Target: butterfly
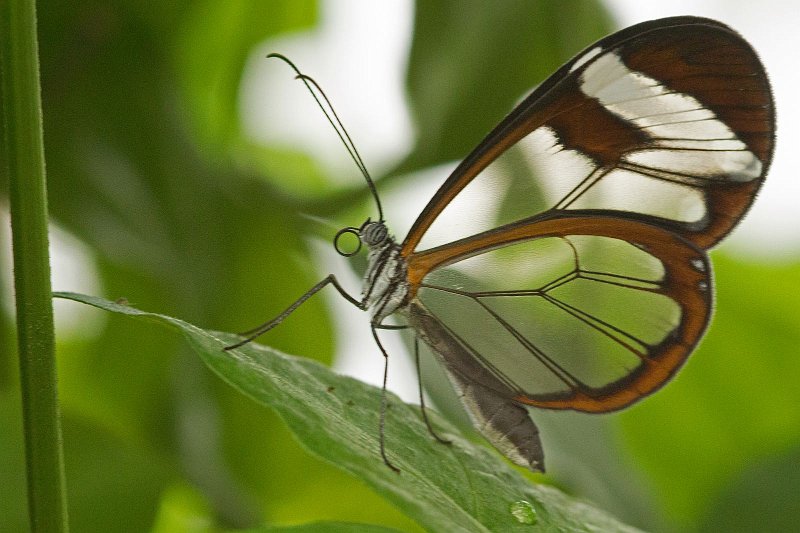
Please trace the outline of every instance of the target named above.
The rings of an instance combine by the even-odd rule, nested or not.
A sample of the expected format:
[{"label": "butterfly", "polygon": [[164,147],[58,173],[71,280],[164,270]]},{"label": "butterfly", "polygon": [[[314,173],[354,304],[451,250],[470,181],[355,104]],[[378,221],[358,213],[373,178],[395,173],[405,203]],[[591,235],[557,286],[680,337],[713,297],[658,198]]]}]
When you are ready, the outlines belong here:
[{"label": "butterfly", "polygon": [[[362,296],[350,296],[330,274],[275,318],[250,332],[233,349],[273,328],[320,289],[332,284],[350,303],[369,313],[372,334],[383,356],[389,358],[377,332],[382,329],[411,329],[419,365],[419,341],[437,356],[478,431],[511,461],[535,471],[545,471],[540,435],[527,407],[601,414],[625,408],[659,389],[678,371],[705,333],[712,311],[712,274],[707,251],[725,237],[744,216],[766,176],[774,147],[775,115],[769,81],[755,51],[738,33],[716,20],[682,15],[633,25],[592,44],[539,85],[501,121],[453,171],[423,209],[402,242],[390,235],[374,183],[320,86],[286,59],[323,108],[365,177],[378,207],[378,218],[338,231],[333,243],[340,255],[354,255],[364,245],[368,251]],[[384,446],[386,368],[379,445],[384,462],[394,470]],[[346,234],[357,237],[357,249],[347,251],[341,241]],[[400,316],[400,325],[387,322],[390,316]]]}]

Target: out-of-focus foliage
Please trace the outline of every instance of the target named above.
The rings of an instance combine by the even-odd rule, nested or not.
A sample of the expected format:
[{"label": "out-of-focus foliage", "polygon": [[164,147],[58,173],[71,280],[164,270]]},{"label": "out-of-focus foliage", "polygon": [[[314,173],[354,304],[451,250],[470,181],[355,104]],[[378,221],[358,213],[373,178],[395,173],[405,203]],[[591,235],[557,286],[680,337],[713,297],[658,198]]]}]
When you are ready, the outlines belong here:
[{"label": "out-of-focus foliage", "polygon": [[710,330],[700,347],[674,381],[652,398],[620,416],[624,437],[635,459],[646,473],[667,513],[678,524],[690,529],[702,522],[702,531],[751,531],[755,530],[772,531],[792,531],[800,522],[797,500],[798,474],[797,450],[800,445],[800,389],[796,385],[800,372],[800,315],[797,311],[797,296],[800,292],[800,264],[769,265],[738,261],[714,252],[716,282],[718,287],[716,312]]},{"label": "out-of-focus foliage", "polygon": [[414,30],[415,36],[409,61],[408,84],[418,131],[415,150],[401,168],[409,170],[463,158],[510,110],[517,101],[564,62],[593,41],[609,32],[613,27],[604,12],[594,2],[531,2],[519,0],[504,2],[501,8],[478,2],[461,2],[450,0],[429,5],[423,1],[417,7]]},{"label": "out-of-focus foliage", "polygon": [[[40,4],[38,13],[50,209],[54,221],[88,246],[104,295],[219,330],[239,330],[276,314],[321,277],[305,238],[318,230],[298,213],[332,216],[358,207],[366,191],[337,190],[309,159],[268,146],[256,146],[241,134],[237,97],[244,64],[256,45],[274,36],[309,30],[319,25],[318,5],[304,0],[166,2],[53,1]],[[302,451],[278,417],[214,377],[180,339],[151,326],[109,315],[90,314],[83,320],[102,324],[95,334],[81,338],[62,336],[58,347],[71,523],[74,531],[206,530],[326,521],[378,524],[404,531],[419,531],[419,527],[358,480]],[[796,499],[780,499],[796,493],[800,422],[797,293],[799,267],[747,264],[717,256],[718,308],[707,338],[676,379],[656,395],[621,415],[593,417],[555,413],[535,413],[544,433],[552,482],[597,502],[624,521],[651,530],[724,531],[789,530],[800,521]],[[389,176],[399,188],[407,172],[463,157],[526,90],[580,49],[613,28],[595,1],[563,1],[458,2],[452,0],[417,4],[408,76],[409,99],[418,134],[413,152]],[[4,317],[0,355],[0,531],[26,531],[22,450],[10,317]],[[279,349],[329,363],[335,342],[322,298],[314,298],[264,341]],[[287,177],[311,174],[301,186],[275,186]]]},{"label": "out-of-focus foliage", "polygon": [[[293,200],[276,194],[255,171],[242,170],[229,152],[237,142],[236,95],[245,60],[255,45],[276,34],[314,27],[318,16],[315,2],[174,2],[163,4],[132,2],[50,2],[38,10],[50,207],[54,221],[90,246],[103,293],[221,328],[240,329],[277,312],[317,279]],[[76,531],[143,531],[150,528],[171,487],[184,483],[194,487],[207,499],[215,523],[237,526],[344,517],[355,520],[378,520],[408,526],[409,522],[356,481],[302,452],[276,417],[213,377],[182,343],[148,327],[126,327],[110,316],[98,336],[59,344],[61,392],[71,524]],[[298,330],[275,331],[271,344],[329,362],[332,351],[331,329],[319,299],[298,312]],[[24,478],[18,475],[3,481],[2,530],[24,530]],[[304,324],[314,324],[314,336],[302,334]],[[0,471],[21,473],[17,461]],[[3,439],[3,445],[16,450],[21,442]],[[347,493],[349,498],[325,498],[330,492]],[[11,417],[2,427],[18,423]],[[14,383],[10,373],[4,388]]]}]

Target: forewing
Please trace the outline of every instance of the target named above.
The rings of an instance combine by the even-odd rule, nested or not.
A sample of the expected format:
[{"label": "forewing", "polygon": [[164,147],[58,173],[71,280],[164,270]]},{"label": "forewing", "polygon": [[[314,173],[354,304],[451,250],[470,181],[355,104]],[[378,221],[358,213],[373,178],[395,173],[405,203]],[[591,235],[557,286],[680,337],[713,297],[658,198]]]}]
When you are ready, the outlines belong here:
[{"label": "forewing", "polygon": [[[476,368],[463,377],[514,401],[544,408],[599,412],[620,409],[657,390],[678,370],[700,338],[709,320],[711,305],[710,270],[705,251],[680,236],[652,224],[612,217],[569,214],[517,225],[504,231],[478,236],[443,247],[412,255],[407,266],[411,288],[411,310],[416,302],[439,320],[441,327],[459,346],[460,358]],[[448,354],[430,345],[447,363]]]},{"label": "forewing", "polygon": [[715,21],[694,17],[676,17],[643,23],[620,31],[591,46],[561,68],[512,111],[455,170],[421,213],[403,244],[404,256],[522,220],[559,211],[610,215],[648,222],[673,231],[704,249],[714,245],[732,229],[750,205],[767,171],[773,150],[774,114],[769,84],[760,61],[748,43],[727,26]]}]

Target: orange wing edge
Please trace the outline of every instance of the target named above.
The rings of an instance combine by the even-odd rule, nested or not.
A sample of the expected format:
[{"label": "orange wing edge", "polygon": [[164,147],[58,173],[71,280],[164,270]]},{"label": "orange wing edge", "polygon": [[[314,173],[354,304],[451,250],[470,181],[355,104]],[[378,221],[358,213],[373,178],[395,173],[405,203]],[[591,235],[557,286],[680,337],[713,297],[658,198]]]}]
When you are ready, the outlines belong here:
[{"label": "orange wing edge", "polygon": [[658,292],[669,297],[681,307],[680,322],[665,339],[650,348],[642,358],[642,363],[629,374],[600,388],[576,389],[559,394],[539,395],[518,391],[512,399],[518,403],[547,409],[567,409],[591,413],[609,412],[624,408],[659,389],[678,371],[700,340],[709,322],[712,308],[711,267],[705,252],[694,244],[680,236],[657,226],[638,221],[601,215],[594,216],[576,215],[561,212],[514,223],[446,245],[410,255],[407,260],[408,301],[413,300],[424,278],[429,272],[467,258],[507,245],[533,239],[548,237],[567,237],[571,235],[586,235],[616,238],[633,244],[661,261],[665,270]]}]

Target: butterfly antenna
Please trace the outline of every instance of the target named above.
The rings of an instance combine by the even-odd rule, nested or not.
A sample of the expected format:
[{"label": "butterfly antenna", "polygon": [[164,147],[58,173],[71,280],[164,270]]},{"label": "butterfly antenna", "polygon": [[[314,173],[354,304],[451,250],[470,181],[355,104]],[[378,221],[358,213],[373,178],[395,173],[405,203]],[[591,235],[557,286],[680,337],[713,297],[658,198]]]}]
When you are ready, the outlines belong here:
[{"label": "butterfly antenna", "polygon": [[344,145],[350,156],[365,179],[376,203],[380,222],[384,221],[382,207],[375,184],[368,171],[356,147],[326,94],[314,79],[302,73],[294,63],[280,53],[270,53],[266,58],[277,58],[288,64],[296,73],[296,78],[302,81],[313,97],[327,119]]}]

